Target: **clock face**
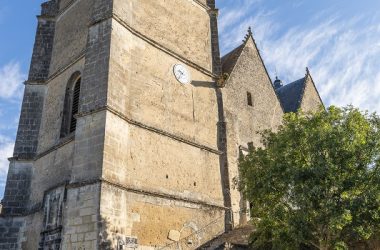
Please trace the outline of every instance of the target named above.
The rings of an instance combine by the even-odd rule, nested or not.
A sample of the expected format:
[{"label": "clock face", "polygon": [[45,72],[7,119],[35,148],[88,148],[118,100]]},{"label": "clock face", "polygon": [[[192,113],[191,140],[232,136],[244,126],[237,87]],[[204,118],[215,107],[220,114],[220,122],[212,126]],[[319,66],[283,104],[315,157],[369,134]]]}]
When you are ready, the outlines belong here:
[{"label": "clock face", "polygon": [[175,76],[178,81],[183,84],[187,84],[191,82],[191,78],[190,73],[186,67],[184,65],[180,64],[176,64],[175,66],[174,64],[173,71]]}]

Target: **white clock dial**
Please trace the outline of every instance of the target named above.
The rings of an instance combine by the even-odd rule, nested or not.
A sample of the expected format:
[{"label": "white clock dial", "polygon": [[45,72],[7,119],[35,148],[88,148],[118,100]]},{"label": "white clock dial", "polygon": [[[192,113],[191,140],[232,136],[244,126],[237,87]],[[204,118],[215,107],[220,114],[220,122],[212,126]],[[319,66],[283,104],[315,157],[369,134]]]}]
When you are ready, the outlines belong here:
[{"label": "white clock dial", "polygon": [[176,64],[175,66],[174,64],[173,71],[175,76],[178,81],[183,84],[187,84],[191,82],[191,78],[190,73],[186,67],[184,65],[180,64]]}]

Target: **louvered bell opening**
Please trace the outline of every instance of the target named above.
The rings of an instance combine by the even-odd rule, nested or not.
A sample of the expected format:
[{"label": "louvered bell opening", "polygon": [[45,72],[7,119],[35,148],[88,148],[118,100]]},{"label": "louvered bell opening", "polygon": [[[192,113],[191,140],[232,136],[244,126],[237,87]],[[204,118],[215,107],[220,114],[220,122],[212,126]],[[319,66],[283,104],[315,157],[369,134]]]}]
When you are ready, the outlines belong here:
[{"label": "louvered bell opening", "polygon": [[79,106],[80,89],[81,79],[79,79],[76,83],[74,89],[73,98],[72,109],[72,113],[70,128],[70,133],[75,131],[76,129],[77,120],[75,117],[76,114],[78,114]]}]

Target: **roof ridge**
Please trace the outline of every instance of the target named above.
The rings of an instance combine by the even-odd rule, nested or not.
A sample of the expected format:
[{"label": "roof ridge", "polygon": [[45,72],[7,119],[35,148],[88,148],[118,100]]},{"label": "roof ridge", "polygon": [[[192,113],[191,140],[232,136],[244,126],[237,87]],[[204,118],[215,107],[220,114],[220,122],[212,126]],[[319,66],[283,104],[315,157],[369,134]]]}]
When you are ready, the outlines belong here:
[{"label": "roof ridge", "polygon": [[247,32],[247,34],[245,36],[243,41],[242,41],[244,44],[248,42],[249,38],[252,38],[254,40],[252,31],[251,26],[249,26]]}]

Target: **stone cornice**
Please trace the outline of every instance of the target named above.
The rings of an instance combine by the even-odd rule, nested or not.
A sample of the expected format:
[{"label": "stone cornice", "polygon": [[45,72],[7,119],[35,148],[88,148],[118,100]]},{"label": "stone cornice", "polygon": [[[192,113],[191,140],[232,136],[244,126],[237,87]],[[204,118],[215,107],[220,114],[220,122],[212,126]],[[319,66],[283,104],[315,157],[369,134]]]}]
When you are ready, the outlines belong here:
[{"label": "stone cornice", "polygon": [[[230,208],[225,207],[214,202],[197,199],[190,198],[179,195],[168,194],[166,193],[153,190],[149,190],[120,184],[103,178],[99,178],[97,179],[89,180],[70,183],[66,182],[61,183],[50,188],[44,191],[44,195],[50,190],[63,186],[67,189],[74,189],[98,184],[101,185],[107,185],[132,193],[165,199],[167,200],[178,201],[192,204],[207,208],[217,209],[225,211],[229,210]],[[14,217],[22,217],[34,214],[39,212],[43,210],[43,202],[39,202],[29,207],[28,211],[23,214],[19,215],[11,216]]]},{"label": "stone cornice", "polygon": [[86,116],[94,114],[99,112],[106,111],[107,111],[117,116],[128,123],[135,126],[149,131],[172,139],[181,142],[212,153],[215,154],[220,155],[224,153],[220,151],[219,150],[188,139],[178,135],[165,131],[161,129],[150,126],[143,123],[130,118],[113,108],[108,106],[105,107],[102,107],[97,109],[90,112],[82,113],[80,113],[76,116],[77,118]]},{"label": "stone cornice", "polygon": [[[188,139],[182,137],[168,132],[142,123],[129,118],[121,113],[110,107],[102,107],[97,109],[90,112],[82,113],[79,114],[75,117],[78,118],[83,117],[94,114],[104,111],[108,111],[117,116],[125,121],[130,124],[149,131],[154,133],[159,134],[172,139],[195,147],[218,155],[222,155],[224,153],[216,149]],[[14,157],[8,159],[11,161],[35,161],[47,155],[52,152],[53,152],[75,140],[75,135],[74,133],[66,137],[61,139],[58,143],[46,150],[38,154],[32,159],[21,159]]]},{"label": "stone cornice", "polygon": [[64,138],[60,139],[58,143],[52,147],[38,154],[34,159],[35,160],[37,160],[62,147],[68,144],[73,141],[74,141],[75,137],[75,134],[73,133],[68,136]]},{"label": "stone cornice", "polygon": [[[213,202],[201,200],[202,199],[194,199],[185,197],[178,195],[169,194],[162,192],[133,187],[124,185],[104,179],[100,179],[99,181],[103,184],[109,185],[119,189],[121,189],[125,191],[143,195],[151,196],[169,200],[180,201],[190,203],[197,205],[219,209],[223,210],[227,210],[229,209],[225,207]],[[70,188],[70,185],[67,187]]]},{"label": "stone cornice", "polygon": [[56,15],[57,20],[69,9],[77,2],[81,1],[79,0],[73,0],[66,5],[68,6],[66,6],[58,12],[57,17]]},{"label": "stone cornice", "polygon": [[80,52],[78,56],[77,56],[67,64],[63,66],[57,70],[52,74],[44,81],[34,81],[28,80],[23,83],[26,85],[45,85],[52,81],[54,79],[59,76],[79,61],[85,57],[85,50],[81,52]]},{"label": "stone cornice", "polygon": [[[97,20],[89,25],[92,26],[112,18],[128,30],[133,34],[158,49],[171,56],[193,68],[204,74],[213,78],[214,79],[218,79],[219,77],[211,72],[211,71],[193,62],[173,51],[169,49],[138,31],[133,28],[121,19],[117,14],[113,13],[111,17],[107,17],[100,20]],[[83,58],[85,58],[86,50],[84,50],[81,52],[67,64],[63,66],[58,69],[53,73],[45,80],[35,81],[30,81],[28,80],[23,83],[26,85],[45,85],[47,84],[60,75]]]},{"label": "stone cornice", "polygon": [[54,18],[56,18],[55,16],[45,15],[38,15],[37,17],[38,21],[53,21],[57,20]]},{"label": "stone cornice", "polygon": [[191,0],[203,8],[207,11],[211,10],[210,9],[210,7],[199,0]]}]

